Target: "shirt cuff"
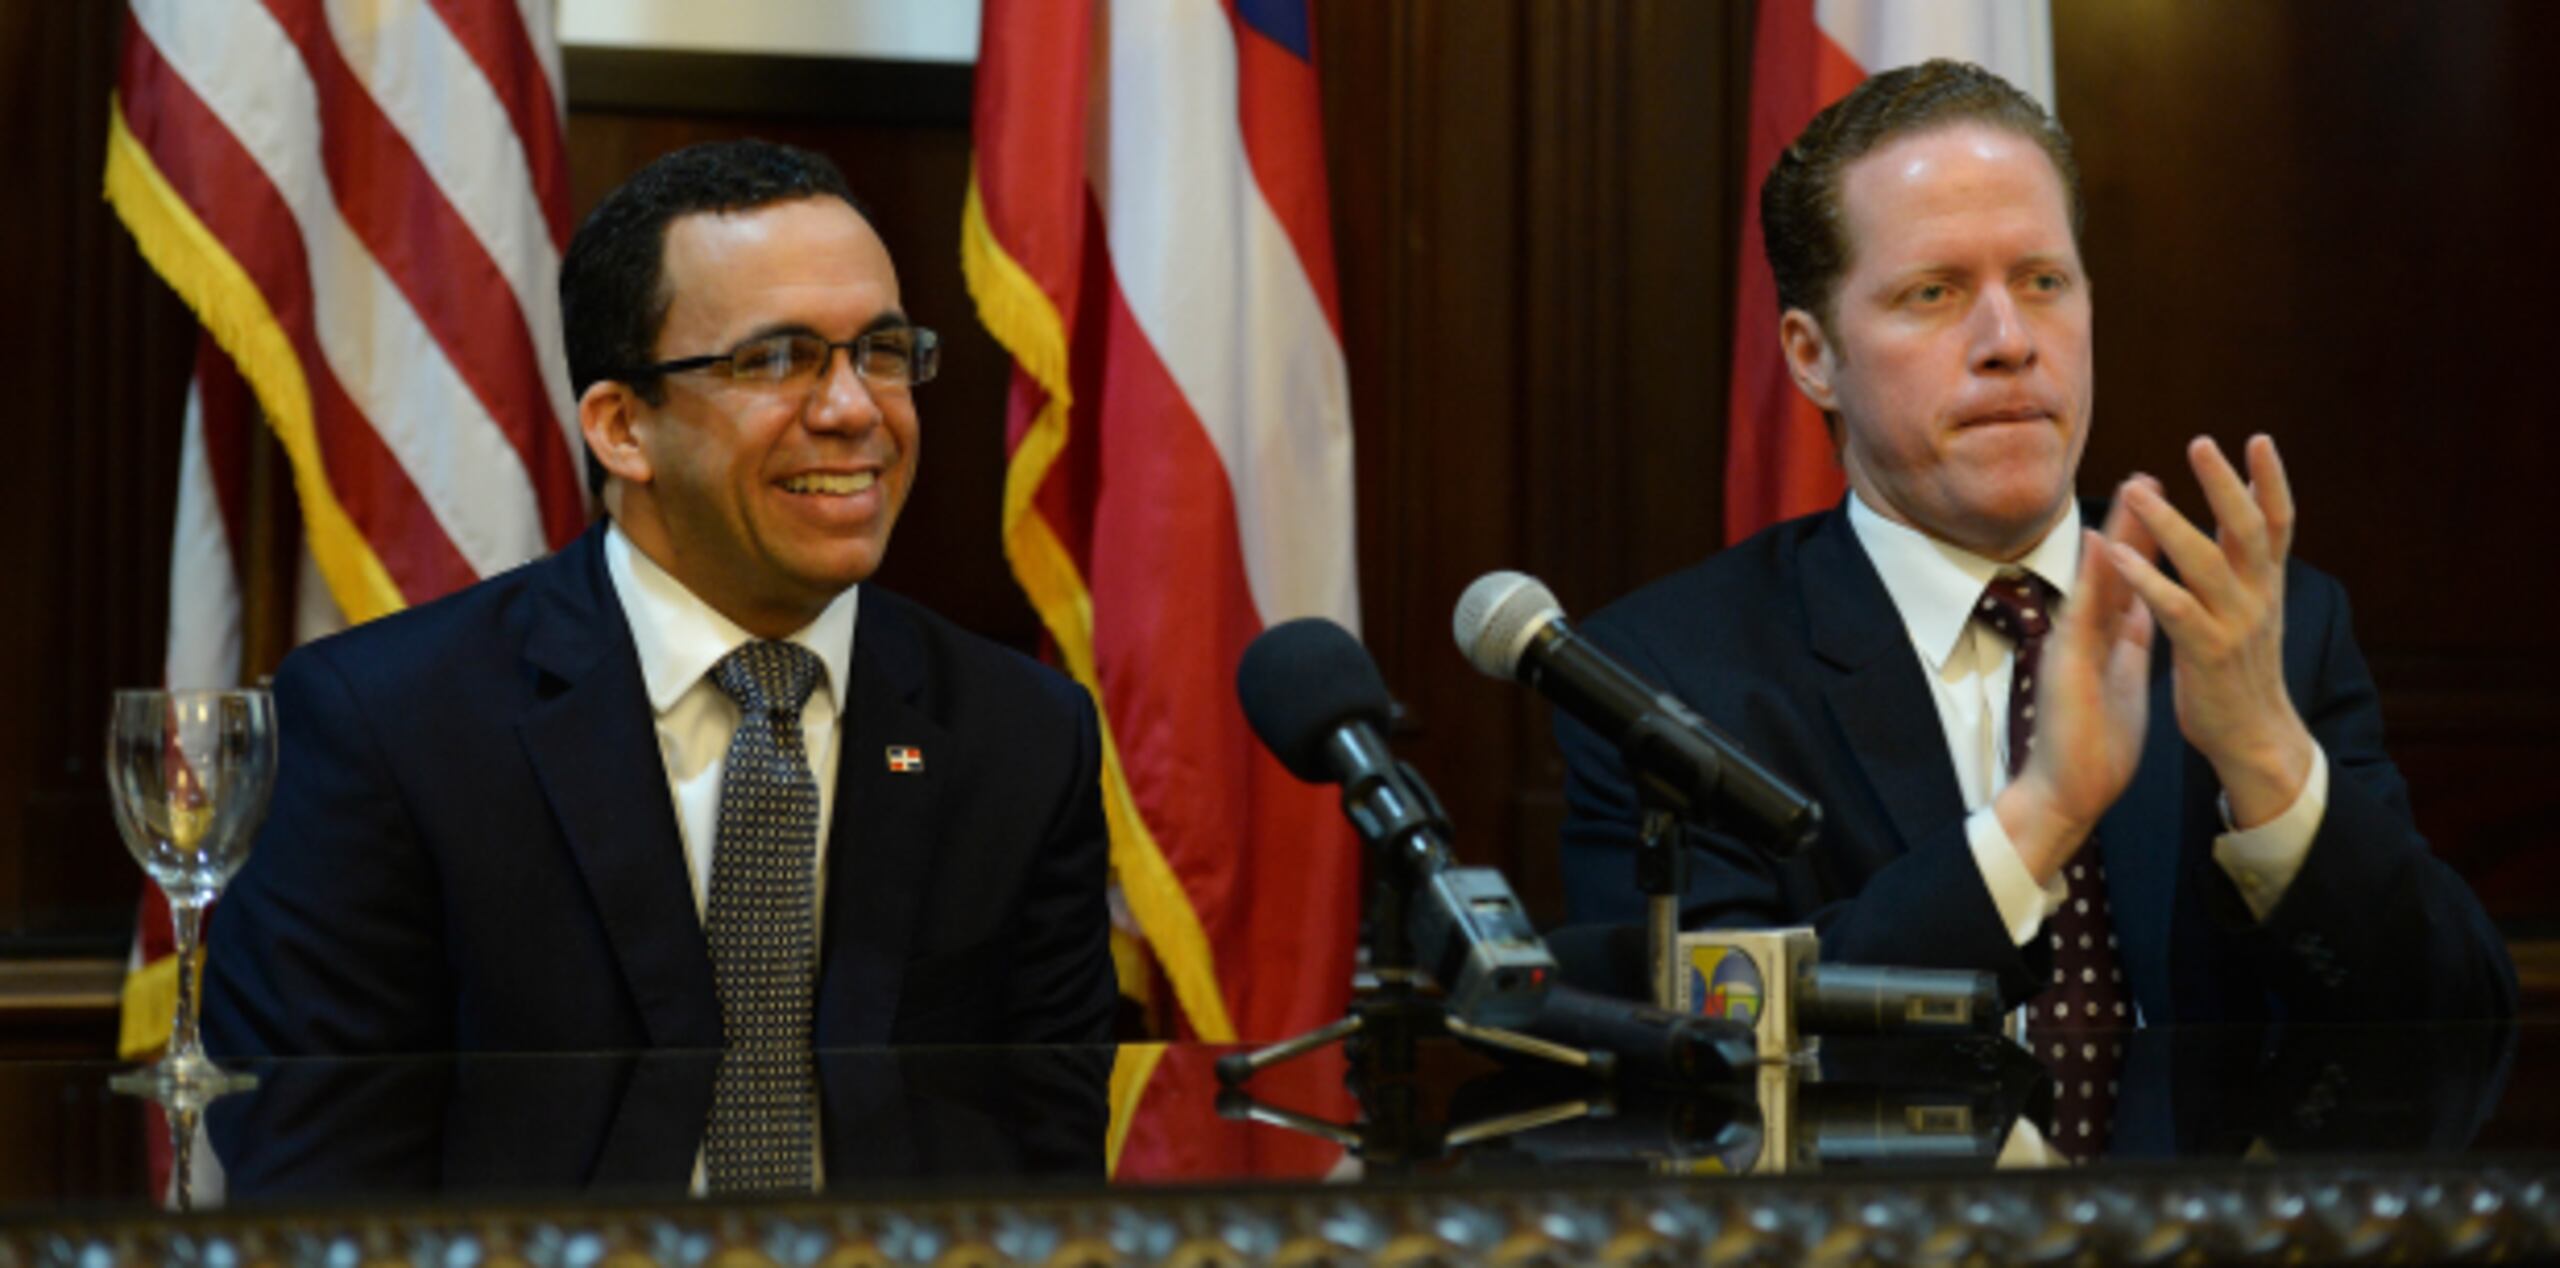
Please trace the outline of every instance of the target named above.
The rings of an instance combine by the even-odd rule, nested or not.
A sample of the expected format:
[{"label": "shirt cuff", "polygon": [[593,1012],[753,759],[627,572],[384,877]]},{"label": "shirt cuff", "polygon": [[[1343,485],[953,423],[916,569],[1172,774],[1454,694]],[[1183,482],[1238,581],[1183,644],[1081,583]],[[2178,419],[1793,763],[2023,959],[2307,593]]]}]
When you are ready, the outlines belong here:
[{"label": "shirt cuff", "polygon": [[[2302,868],[2324,816],[2329,785],[2329,768],[2324,751],[2315,746],[2315,761],[2296,801],[2277,817],[2251,830],[2228,830],[2213,841],[2212,856],[2234,882],[2254,917],[2262,923],[2278,904]],[[2220,813],[2227,830],[2232,822],[2227,796],[2219,798]]]},{"label": "shirt cuff", "polygon": [[2013,1121],[2012,1130],[2004,1141],[1994,1163],[1994,1168],[1999,1170],[2056,1168],[2072,1166],[2070,1157],[2052,1145],[2028,1115],[2020,1114]]},{"label": "shirt cuff", "polygon": [[2067,896],[2067,886],[2058,875],[2051,883],[2038,886],[1991,806],[1987,804],[1968,815],[1965,827],[1969,847],[2001,920],[2014,945],[2023,946],[2038,935],[2045,920],[2060,908]]}]

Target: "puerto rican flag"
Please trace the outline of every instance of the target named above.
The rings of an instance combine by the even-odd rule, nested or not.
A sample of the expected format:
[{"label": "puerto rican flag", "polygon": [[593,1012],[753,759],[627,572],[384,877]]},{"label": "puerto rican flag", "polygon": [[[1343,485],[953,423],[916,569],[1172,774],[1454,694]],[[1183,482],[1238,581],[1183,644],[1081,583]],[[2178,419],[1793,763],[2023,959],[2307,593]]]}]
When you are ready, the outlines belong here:
[{"label": "puerto rican flag", "polygon": [[[1300,784],[1260,747],[1241,714],[1233,679],[1244,647],[1271,623],[1319,615],[1357,629],[1351,429],[1332,260],[1311,17],[1305,0],[987,0],[977,76],[973,180],[964,214],[963,259],[980,317],[1015,359],[1004,533],[1009,559],[1066,666],[1101,705],[1114,875],[1145,947],[1171,987],[1179,1031],[1214,1041],[1276,1039],[1336,1018],[1347,1002],[1357,924],[1358,847],[1330,789]],[[1150,976],[1123,958],[1124,990]]]},{"label": "puerto rican flag", "polygon": [[1726,541],[1735,542],[1772,523],[1831,507],[1842,495],[1843,478],[1819,412],[1799,394],[1787,373],[1777,339],[1778,311],[1774,280],[1763,248],[1759,188],[1783,150],[1814,116],[1874,72],[1942,57],[1976,62],[2053,108],[2050,0],[1760,0],[1755,39],[1746,197],[1737,268],[1736,331],[1729,396],[1725,510]]}]

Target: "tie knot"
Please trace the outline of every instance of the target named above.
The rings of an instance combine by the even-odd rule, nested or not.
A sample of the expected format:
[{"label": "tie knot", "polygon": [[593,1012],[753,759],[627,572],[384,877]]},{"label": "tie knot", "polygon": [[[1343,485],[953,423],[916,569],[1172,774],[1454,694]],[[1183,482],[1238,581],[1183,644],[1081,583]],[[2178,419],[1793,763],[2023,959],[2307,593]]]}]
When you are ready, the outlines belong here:
[{"label": "tie knot", "polygon": [[1997,576],[1986,587],[1976,609],[1976,618],[2021,645],[2043,638],[2051,627],[2055,593],[2050,585],[2032,572]]},{"label": "tie knot", "polygon": [[716,663],[711,675],[716,685],[749,714],[767,714],[795,720],[824,668],[816,655],[799,645],[783,641],[757,640],[742,645]]}]

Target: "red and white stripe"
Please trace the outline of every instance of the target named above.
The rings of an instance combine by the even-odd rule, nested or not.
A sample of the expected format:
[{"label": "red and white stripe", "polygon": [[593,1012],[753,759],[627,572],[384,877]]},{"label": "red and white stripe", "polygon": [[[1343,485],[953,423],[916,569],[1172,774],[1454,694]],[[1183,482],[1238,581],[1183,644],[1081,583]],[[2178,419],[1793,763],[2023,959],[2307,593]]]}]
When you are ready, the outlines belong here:
[{"label": "red and white stripe", "polygon": [[162,174],[253,280],[298,354],[328,482],[408,603],[431,597],[535,556],[575,535],[585,515],[554,287],[568,209],[552,53],[542,50],[517,5],[478,0],[399,4],[345,0],[137,0],[131,11],[122,99],[127,118]]},{"label": "red and white stripe", "polygon": [[[1221,7],[1192,0],[1117,0],[1109,7],[1105,99],[1089,141],[1088,174],[1105,226],[1120,299],[1214,453],[1232,506],[1245,581],[1259,625],[1318,615],[1358,629],[1348,381],[1336,327],[1325,207],[1266,191],[1262,175],[1322,172],[1321,156],[1278,152],[1287,141],[1249,129],[1256,94],[1246,80],[1259,36],[1237,25]],[[1311,279],[1309,242],[1321,245],[1323,290]]]},{"label": "red and white stripe", "polygon": [[[218,360],[222,354],[207,340],[200,340],[199,369],[191,381],[183,423],[184,433],[171,562],[169,625],[163,679],[170,687],[236,685],[241,669],[243,640],[241,579],[233,540],[246,537],[239,520],[245,505],[238,459],[246,452],[246,428],[255,426],[254,406],[245,389]],[[156,926],[146,922],[146,938]]]}]

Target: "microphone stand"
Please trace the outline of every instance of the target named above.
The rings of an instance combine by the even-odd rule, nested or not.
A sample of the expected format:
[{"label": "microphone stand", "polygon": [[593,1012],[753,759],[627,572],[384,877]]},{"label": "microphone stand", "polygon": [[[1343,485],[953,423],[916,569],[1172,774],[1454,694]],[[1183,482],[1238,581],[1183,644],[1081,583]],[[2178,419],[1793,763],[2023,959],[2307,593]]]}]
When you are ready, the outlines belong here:
[{"label": "microphone stand", "polygon": [[1345,1043],[1373,1030],[1380,1031],[1391,1048],[1403,1038],[1448,1035],[1609,1078],[1615,1071],[1614,1053],[1579,1049],[1503,1028],[1476,1025],[1448,1013],[1440,998],[1423,993],[1407,927],[1411,896],[1401,868],[1385,867],[1373,891],[1369,937],[1369,962],[1377,985],[1354,996],[1342,1018],[1264,1047],[1220,1057],[1215,1066],[1220,1082],[1233,1086],[1270,1067],[1338,1042]]},{"label": "microphone stand", "polygon": [[[1437,1156],[1446,1149],[1606,1110],[1607,1101],[1569,1100],[1536,1110],[1424,1132],[1418,1125],[1414,1046],[1418,1040],[1444,1034],[1608,1079],[1616,1072],[1615,1053],[1575,1048],[1503,1028],[1475,1025],[1449,1013],[1442,999],[1424,991],[1408,927],[1412,882],[1403,866],[1383,866],[1373,887],[1368,935],[1370,966],[1377,985],[1355,994],[1343,1018],[1258,1049],[1221,1055],[1214,1068],[1225,1089],[1217,1100],[1220,1117],[1260,1122],[1328,1139],[1367,1161],[1397,1163]],[[1342,1124],[1260,1103],[1238,1087],[1258,1072],[1339,1042],[1344,1048],[1360,1113],[1358,1124]]]},{"label": "microphone stand", "polygon": [[1645,781],[1639,780],[1641,816],[1636,866],[1638,890],[1645,895],[1648,961],[1654,1006],[1677,1012],[1678,975],[1684,971],[1678,952],[1680,905],[1685,892],[1686,864],[1680,817]]},{"label": "microphone stand", "polygon": [[[1511,1032],[1470,1026],[1446,1013],[1437,1001],[1415,991],[1409,981],[1399,985],[1383,984],[1353,1000],[1351,1013],[1328,1026],[1258,1052],[1222,1058],[1217,1069],[1225,1087],[1215,1102],[1220,1118],[1261,1123],[1328,1140],[1369,1165],[1392,1168],[1431,1161],[1481,1142],[1571,1120],[1610,1115],[1614,1107],[1605,1090],[1528,1109],[1460,1121],[1426,1122],[1416,1049],[1420,1040],[1442,1032],[1584,1070],[1606,1069],[1611,1053],[1588,1053]],[[1351,1066],[1345,1078],[1358,1104],[1356,1121],[1345,1123],[1263,1102],[1234,1084],[1254,1070],[1284,1061],[1333,1042],[1343,1042]],[[1250,1067],[1241,1059],[1269,1054],[1266,1060]]]}]

